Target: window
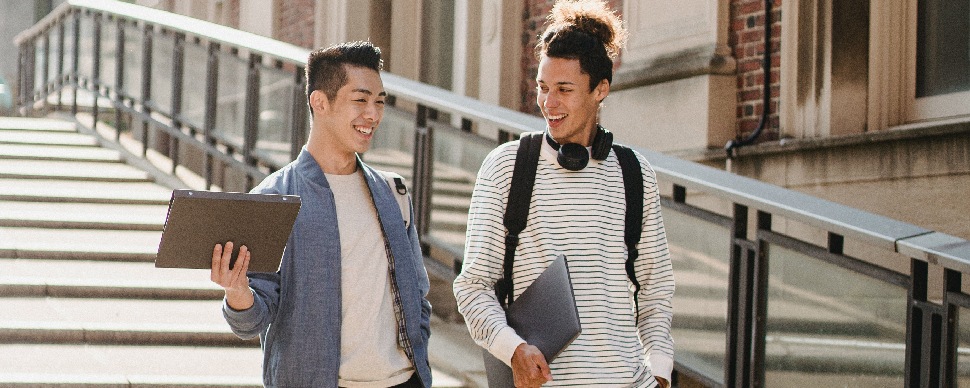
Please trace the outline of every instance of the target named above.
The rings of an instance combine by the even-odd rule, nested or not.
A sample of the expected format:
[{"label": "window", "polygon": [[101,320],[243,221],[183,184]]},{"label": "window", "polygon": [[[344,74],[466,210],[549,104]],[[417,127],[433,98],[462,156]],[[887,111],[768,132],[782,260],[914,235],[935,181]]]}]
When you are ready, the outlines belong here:
[{"label": "window", "polygon": [[970,0],[919,0],[917,12],[915,107],[916,119],[938,118],[970,114],[970,107],[966,102],[970,97]]}]

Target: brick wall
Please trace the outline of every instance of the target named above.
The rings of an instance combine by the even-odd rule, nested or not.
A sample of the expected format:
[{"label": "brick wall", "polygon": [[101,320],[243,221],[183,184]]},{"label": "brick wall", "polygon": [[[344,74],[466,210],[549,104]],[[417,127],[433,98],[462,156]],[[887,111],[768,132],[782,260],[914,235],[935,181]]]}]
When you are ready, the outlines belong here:
[{"label": "brick wall", "polygon": [[274,38],[292,44],[309,49],[314,47],[315,0],[287,0],[276,2],[276,30]]},{"label": "brick wall", "polygon": [[[737,61],[737,97],[738,103],[736,112],[737,120],[736,130],[741,137],[747,136],[758,127],[764,109],[763,102],[764,84],[765,80],[762,61],[764,53],[765,26],[765,0],[730,0],[730,15],[731,19],[729,39],[729,44]],[[772,0],[772,11],[770,89],[769,122],[758,140],[773,140],[778,138],[779,81],[781,25],[781,0]]]},{"label": "brick wall", "polygon": [[[539,35],[544,31],[546,18],[555,3],[555,0],[529,0],[526,5],[523,17],[522,56],[522,73],[520,111],[536,115],[541,115],[536,102],[536,85],[535,78],[537,73],[538,63],[534,50]],[[607,0],[607,4],[622,17],[623,0]],[[615,68],[620,64],[619,58],[615,64]]]}]

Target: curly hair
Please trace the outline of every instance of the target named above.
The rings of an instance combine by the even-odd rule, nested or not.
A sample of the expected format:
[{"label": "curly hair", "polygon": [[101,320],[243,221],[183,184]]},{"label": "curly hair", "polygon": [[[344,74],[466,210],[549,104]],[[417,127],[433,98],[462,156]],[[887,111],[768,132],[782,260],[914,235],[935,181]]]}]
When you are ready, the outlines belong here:
[{"label": "curly hair", "polygon": [[537,57],[541,60],[542,56],[579,60],[581,70],[590,76],[590,91],[604,79],[611,84],[613,72],[613,64],[625,42],[627,34],[620,18],[614,11],[609,9],[603,0],[558,0],[547,17],[546,30],[540,35],[535,50]]},{"label": "curly hair", "polygon": [[380,49],[369,42],[361,41],[342,43],[315,50],[309,54],[305,71],[306,79],[306,93],[308,101],[313,90],[321,90],[331,101],[335,98],[338,91],[347,81],[345,65],[367,68],[380,72],[383,67],[383,62]]}]

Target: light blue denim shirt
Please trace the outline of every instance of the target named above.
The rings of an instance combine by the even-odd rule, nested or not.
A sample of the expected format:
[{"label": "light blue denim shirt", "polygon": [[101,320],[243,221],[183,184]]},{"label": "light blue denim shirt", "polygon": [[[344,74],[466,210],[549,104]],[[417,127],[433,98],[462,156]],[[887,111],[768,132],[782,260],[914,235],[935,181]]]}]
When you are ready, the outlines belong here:
[{"label": "light blue denim shirt", "polygon": [[[337,387],[340,362],[340,345],[342,316],[340,241],[333,194],[323,172],[305,147],[296,160],[268,177],[251,192],[258,193],[300,195],[301,207],[284,252],[280,269],[277,273],[248,273],[255,300],[253,307],[242,311],[233,310],[223,303],[224,316],[235,334],[245,339],[259,335],[264,355],[263,366],[264,385],[272,387]],[[426,300],[429,284],[414,223],[406,228],[398,203],[387,183],[379,173],[358,160],[375,204],[384,235],[393,256],[407,335],[413,349],[415,370],[425,387],[431,387],[431,375],[427,351],[430,328],[431,304]],[[354,324],[351,317],[346,324]]]}]

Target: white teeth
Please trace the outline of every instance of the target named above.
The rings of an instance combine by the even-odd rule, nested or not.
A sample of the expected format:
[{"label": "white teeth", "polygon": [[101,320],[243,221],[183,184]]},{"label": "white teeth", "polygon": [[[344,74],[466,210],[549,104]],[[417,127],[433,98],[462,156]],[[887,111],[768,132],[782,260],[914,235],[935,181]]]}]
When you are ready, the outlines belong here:
[{"label": "white teeth", "polygon": [[557,120],[565,118],[568,115],[564,114],[560,114],[562,115],[552,116],[547,116],[548,119],[553,120]]},{"label": "white teeth", "polygon": [[370,127],[354,126],[355,129],[359,132],[363,134],[368,135],[372,133],[374,128]]}]

